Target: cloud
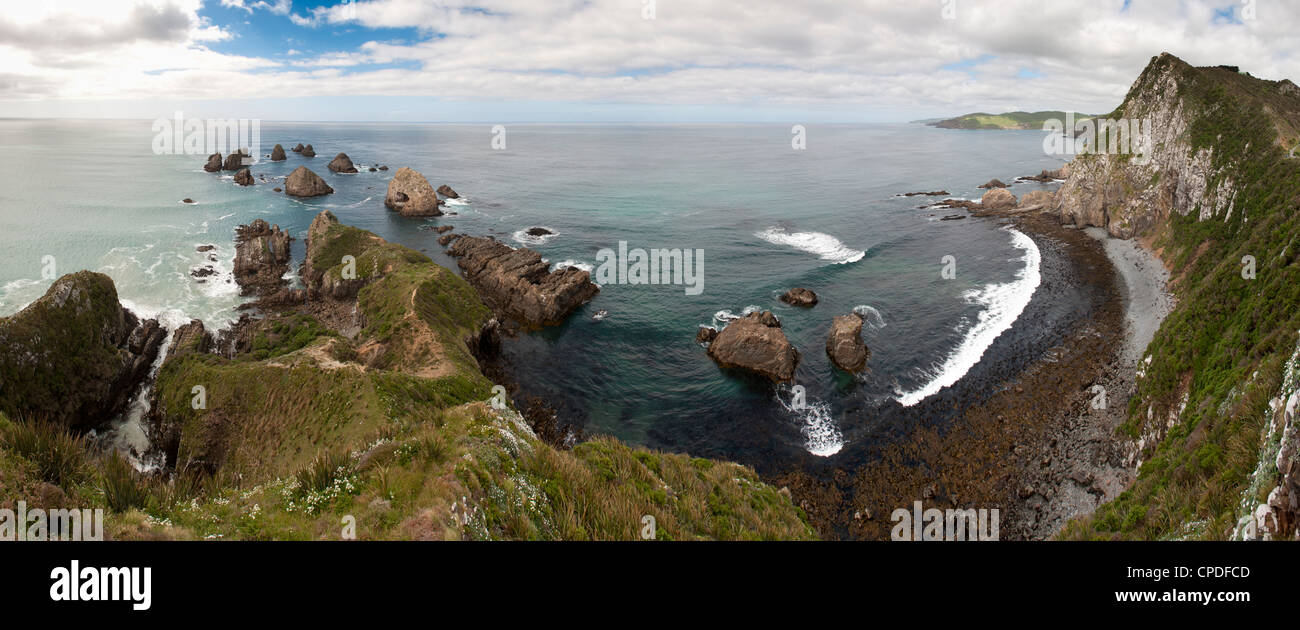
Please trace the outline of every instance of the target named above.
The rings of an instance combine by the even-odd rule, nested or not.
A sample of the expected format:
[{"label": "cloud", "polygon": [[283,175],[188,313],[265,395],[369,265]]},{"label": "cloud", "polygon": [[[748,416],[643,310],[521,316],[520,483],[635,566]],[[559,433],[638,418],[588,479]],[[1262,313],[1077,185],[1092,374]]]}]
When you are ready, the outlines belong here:
[{"label": "cloud", "polygon": [[[221,0],[226,6],[287,18],[283,28],[309,34],[297,47],[321,52],[296,56],[292,63],[214,53],[203,44],[230,36],[218,26],[202,22],[197,0],[136,6],[121,22],[29,20],[22,23],[0,16],[0,54],[9,49],[26,62],[0,62],[0,77],[41,76],[25,91],[0,88],[0,98],[39,95],[61,98],[129,98],[144,91],[203,99],[245,94],[434,96],[445,100],[787,107],[916,112],[918,116],[979,110],[1070,108],[1091,112],[1108,111],[1119,103],[1135,76],[1152,56],[1167,50],[1197,65],[1234,64],[1265,78],[1300,77],[1294,52],[1300,49],[1300,3],[1258,2],[1253,20],[1237,10],[1232,21],[1222,19],[1214,0],[1150,0],[1128,6],[1124,1],[962,0],[925,2],[814,0],[787,2],[744,0],[548,0],[355,0],[293,13],[291,1]],[[118,85],[92,79],[76,44],[56,45],[74,38],[99,57],[125,46],[135,63],[111,70]],[[374,33],[371,41],[341,49],[330,45],[330,28]],[[418,37],[395,42],[389,29],[406,29]],[[70,70],[51,74],[41,70],[57,64]]]}]

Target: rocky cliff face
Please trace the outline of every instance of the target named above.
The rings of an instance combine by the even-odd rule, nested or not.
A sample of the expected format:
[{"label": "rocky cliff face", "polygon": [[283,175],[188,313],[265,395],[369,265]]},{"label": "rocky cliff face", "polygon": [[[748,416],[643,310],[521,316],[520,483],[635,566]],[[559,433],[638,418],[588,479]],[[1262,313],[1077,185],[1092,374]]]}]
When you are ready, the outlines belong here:
[{"label": "rocky cliff face", "polygon": [[1300,92],[1291,81],[1267,81],[1227,67],[1193,67],[1168,54],[1153,58],[1116,111],[1104,117],[1112,120],[1141,121],[1146,151],[1076,157],[1056,203],[1047,207],[1065,223],[1103,227],[1113,236],[1151,238],[1170,272],[1176,305],[1143,353],[1122,433],[1133,441],[1129,461],[1138,463],[1137,478],[1127,490],[1066,536],[1085,538],[1207,538],[1294,537],[1298,503],[1294,381],[1300,296],[1300,161],[1289,153],[1300,141]]},{"label": "rocky cliff face", "polygon": [[[1128,134],[1130,153],[1091,153],[1077,157],[1071,164],[1070,176],[1060,190],[1056,209],[1064,223],[1105,228],[1113,237],[1128,238],[1147,232],[1173,215],[1194,215],[1201,220],[1227,217],[1233,214],[1239,180],[1236,172],[1239,166],[1224,133],[1211,133],[1218,127],[1231,134],[1231,125],[1218,125],[1216,118],[1235,115],[1231,109],[1219,103],[1218,93],[1231,95],[1260,105],[1264,114],[1275,118],[1280,143],[1296,135],[1296,121],[1286,113],[1300,111],[1300,98],[1289,80],[1275,83],[1254,79],[1221,67],[1195,68],[1167,53],[1154,58],[1134,84],[1123,104],[1104,119],[1140,121],[1144,132],[1149,124],[1149,139],[1141,156],[1131,146],[1142,134]],[[1108,150],[1110,136],[1104,135],[1093,145],[1103,151]],[[1117,134],[1117,146],[1122,145],[1125,133]]]},{"label": "rocky cliff face", "polygon": [[144,380],[166,334],[156,320],[141,320],[120,305],[112,279],[104,275],[83,270],[57,279],[44,296],[11,317],[0,318],[0,410],[12,417],[47,420],[79,431],[103,425],[126,406],[138,385]]}]

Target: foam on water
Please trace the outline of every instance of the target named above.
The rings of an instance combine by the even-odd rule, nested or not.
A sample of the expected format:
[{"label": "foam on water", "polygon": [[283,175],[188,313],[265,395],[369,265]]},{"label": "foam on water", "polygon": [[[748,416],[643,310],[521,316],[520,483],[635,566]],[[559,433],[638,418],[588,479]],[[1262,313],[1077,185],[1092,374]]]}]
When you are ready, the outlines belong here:
[{"label": "foam on water", "polygon": [[712,320],[714,324],[710,327],[720,330],[725,327],[727,323],[741,318],[755,312],[762,310],[758,305],[750,305],[745,307],[739,316],[728,309],[723,309],[718,311],[714,314]]},{"label": "foam on water", "polygon": [[535,226],[549,230],[551,234],[536,236],[527,234],[527,230],[532,229],[532,227],[518,230],[513,233],[512,237],[515,241],[525,245],[540,245],[554,237],[559,235],[559,232],[552,228],[545,226]]},{"label": "foam on water", "polygon": [[848,247],[835,237],[828,234],[817,232],[787,232],[783,227],[772,227],[756,234],[760,238],[771,243],[791,247],[817,255],[820,259],[830,261],[837,264],[845,264],[857,261],[864,257],[866,251],[853,249]]},{"label": "foam on water", "polygon": [[854,307],[851,311],[862,317],[865,323],[873,330],[877,330],[886,326],[882,316],[878,310],[871,306],[863,304]]},{"label": "foam on water", "polygon": [[905,406],[912,406],[941,389],[955,383],[977,364],[987,349],[1002,332],[1010,328],[1029,303],[1041,280],[1040,266],[1041,256],[1039,249],[1031,238],[1016,230],[1007,228],[1011,234],[1013,246],[1025,252],[1023,267],[1012,282],[990,284],[980,289],[968,291],[963,297],[969,302],[985,307],[958,346],[934,372],[933,378],[919,389],[909,392],[900,392],[896,399]]},{"label": "foam on water", "polygon": [[562,269],[568,267],[574,267],[587,272],[590,273],[594,271],[594,266],[589,263],[572,259],[566,259],[566,260],[553,264],[551,268],[553,270]]},{"label": "foam on water", "polygon": [[776,400],[787,411],[799,419],[802,425],[800,430],[805,439],[805,448],[809,453],[821,457],[828,457],[839,452],[844,446],[843,435],[834,421],[829,403],[818,401],[805,401],[802,409],[795,409],[793,397],[788,403],[779,393]]}]

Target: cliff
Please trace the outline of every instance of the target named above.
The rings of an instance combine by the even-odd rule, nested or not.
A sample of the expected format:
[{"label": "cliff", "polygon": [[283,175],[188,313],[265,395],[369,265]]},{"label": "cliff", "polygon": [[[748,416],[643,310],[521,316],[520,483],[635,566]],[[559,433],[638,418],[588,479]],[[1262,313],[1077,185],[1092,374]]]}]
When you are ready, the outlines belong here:
[{"label": "cliff", "polygon": [[[566,449],[545,441],[480,370],[481,335],[496,328],[490,311],[467,281],[419,253],[348,225],[323,211],[309,229],[303,277],[308,286],[306,300],[261,303],[265,318],[243,320],[213,344],[198,321],[182,327],[155,380],[150,431],[167,456],[166,475],[143,477],[114,456],[99,457],[66,433],[0,418],[0,496],[39,505],[42,493],[73,494],[87,507],[103,505],[114,512],[105,520],[108,538],[341,539],[567,539],[804,539],[815,535],[788,494],[761,482],[753,470],[735,464],[632,448],[604,437]],[[59,450],[30,445],[65,443]]]},{"label": "cliff", "polygon": [[[1159,253],[1171,272],[1171,288],[1179,303],[1156,334],[1138,368],[1137,386],[1122,430],[1133,442],[1129,461],[1140,468],[1134,485],[1088,520],[1068,527],[1065,537],[1180,538],[1295,537],[1297,487],[1294,356],[1300,322],[1300,267],[1296,266],[1300,222],[1300,163],[1289,154],[1300,138],[1300,90],[1290,81],[1266,81],[1223,67],[1194,68],[1169,54],[1153,58],[1110,119],[1142,120],[1151,140],[1145,151],[1081,155],[1075,159],[1052,211],[1065,223],[1105,228],[1113,237],[1136,237]],[[1103,134],[1096,146],[1108,145],[1110,138]]]}]

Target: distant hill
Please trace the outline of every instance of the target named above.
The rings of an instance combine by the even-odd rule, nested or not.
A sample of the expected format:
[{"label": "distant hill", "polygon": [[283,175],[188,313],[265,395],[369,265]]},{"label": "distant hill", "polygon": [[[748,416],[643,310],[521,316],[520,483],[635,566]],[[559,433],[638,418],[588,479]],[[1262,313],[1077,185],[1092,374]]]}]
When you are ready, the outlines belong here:
[{"label": "distant hill", "polygon": [[[1010,129],[1015,130],[1024,130],[1028,129],[1041,130],[1045,121],[1050,119],[1065,120],[1068,112],[1060,111],[1049,111],[1029,112],[1017,111],[1002,114],[974,113],[934,122],[926,122],[932,126],[949,129],[1000,130]],[[1075,121],[1094,117],[1090,115],[1075,113]]]}]

